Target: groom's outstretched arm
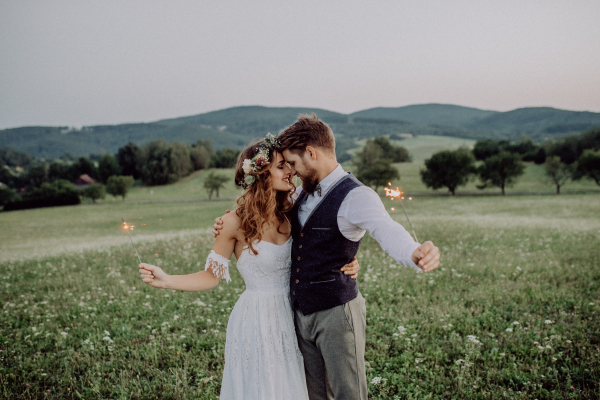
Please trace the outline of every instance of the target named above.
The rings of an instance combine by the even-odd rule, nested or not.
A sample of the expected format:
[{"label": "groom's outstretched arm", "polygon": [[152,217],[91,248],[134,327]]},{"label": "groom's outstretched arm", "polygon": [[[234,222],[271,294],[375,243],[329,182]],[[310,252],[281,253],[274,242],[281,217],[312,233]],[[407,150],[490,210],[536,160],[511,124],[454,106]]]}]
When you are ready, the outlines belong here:
[{"label": "groom's outstretched arm", "polygon": [[359,240],[366,230],[374,238],[389,255],[402,265],[427,272],[439,267],[439,249],[430,241],[420,244],[414,241],[404,227],[391,218],[377,193],[369,187],[361,186],[351,191],[344,200],[338,212],[338,225],[342,233],[350,240]]}]

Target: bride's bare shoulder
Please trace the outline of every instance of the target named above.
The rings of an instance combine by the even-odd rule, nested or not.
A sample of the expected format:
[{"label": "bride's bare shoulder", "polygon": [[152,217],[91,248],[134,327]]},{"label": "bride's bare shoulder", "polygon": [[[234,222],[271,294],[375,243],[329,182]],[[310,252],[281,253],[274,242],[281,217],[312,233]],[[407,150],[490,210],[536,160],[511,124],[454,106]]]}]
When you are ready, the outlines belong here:
[{"label": "bride's bare shoulder", "polygon": [[233,211],[228,213],[221,217],[223,222],[223,228],[224,232],[226,232],[235,233],[241,226],[241,220],[240,218],[235,211]]}]

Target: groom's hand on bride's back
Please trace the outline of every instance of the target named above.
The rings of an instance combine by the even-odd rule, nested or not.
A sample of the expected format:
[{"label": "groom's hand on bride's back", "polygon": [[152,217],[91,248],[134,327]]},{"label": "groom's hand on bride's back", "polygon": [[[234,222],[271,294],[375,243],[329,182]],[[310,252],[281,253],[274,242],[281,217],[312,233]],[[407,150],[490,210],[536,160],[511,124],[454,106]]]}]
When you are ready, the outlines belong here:
[{"label": "groom's hand on bride's back", "polygon": [[[219,235],[220,231],[223,227],[223,224],[222,217],[218,217],[215,219],[215,223],[213,226],[213,235],[215,238]],[[232,211],[230,210],[226,210],[226,214]]]},{"label": "groom's hand on bride's back", "polygon": [[425,272],[429,272],[433,270],[439,266],[440,262],[439,263],[440,258],[439,249],[430,241],[426,241],[416,249],[414,251],[412,255],[412,261],[420,268]]}]

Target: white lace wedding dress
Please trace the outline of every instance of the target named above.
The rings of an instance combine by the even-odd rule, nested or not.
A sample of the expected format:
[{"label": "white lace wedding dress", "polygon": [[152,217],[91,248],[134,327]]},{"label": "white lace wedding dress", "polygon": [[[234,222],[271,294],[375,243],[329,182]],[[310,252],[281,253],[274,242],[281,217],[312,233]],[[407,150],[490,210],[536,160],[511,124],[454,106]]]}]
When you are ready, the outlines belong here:
[{"label": "white lace wedding dress", "polygon": [[[303,359],[297,343],[289,295],[289,285],[291,262],[291,249],[292,237],[282,246],[263,241],[253,244],[259,255],[254,255],[248,248],[244,249],[237,262],[237,267],[245,282],[246,288],[234,306],[227,325],[224,372],[220,396],[220,400],[308,400]],[[207,263],[216,275],[229,279],[227,267],[222,260],[228,261],[212,251]]]}]

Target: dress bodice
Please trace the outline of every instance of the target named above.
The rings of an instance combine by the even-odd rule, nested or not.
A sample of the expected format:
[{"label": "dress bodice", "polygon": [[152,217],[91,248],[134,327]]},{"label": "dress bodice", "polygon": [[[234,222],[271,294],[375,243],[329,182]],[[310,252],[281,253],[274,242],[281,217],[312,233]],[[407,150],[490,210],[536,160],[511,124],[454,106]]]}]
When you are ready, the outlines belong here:
[{"label": "dress bodice", "polygon": [[282,245],[278,245],[264,241],[254,243],[253,246],[258,253],[256,256],[246,245],[243,250],[237,262],[237,267],[245,282],[248,291],[287,293],[289,290],[289,285],[291,262],[291,250],[292,238],[290,237],[286,243]]}]

